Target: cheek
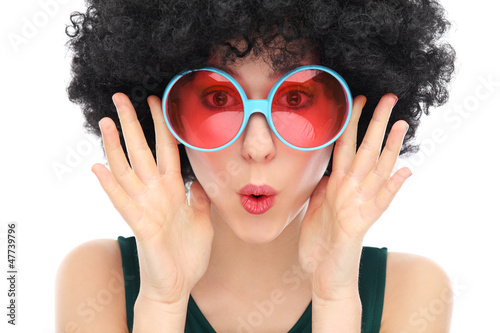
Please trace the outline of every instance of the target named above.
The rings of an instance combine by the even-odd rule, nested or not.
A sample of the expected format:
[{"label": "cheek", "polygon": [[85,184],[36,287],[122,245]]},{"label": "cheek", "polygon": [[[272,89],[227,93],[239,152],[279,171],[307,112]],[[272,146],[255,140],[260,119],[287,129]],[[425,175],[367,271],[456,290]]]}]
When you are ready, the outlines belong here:
[{"label": "cheek", "polygon": [[211,200],[212,200],[219,196],[222,192],[230,187],[231,183],[231,177],[238,173],[239,168],[235,161],[225,159],[216,152],[211,152],[207,153],[189,149],[185,149],[194,173],[197,179]]},{"label": "cheek", "polygon": [[300,175],[297,175],[298,179],[300,179],[300,186],[308,189],[312,192],[323,176],[328,165],[332,152],[332,147],[326,147],[326,148],[310,153],[311,154],[305,161],[302,168],[300,168]]},{"label": "cheek", "polygon": [[308,173],[312,175],[320,175],[319,178],[322,177],[327,167],[329,162],[332,155],[332,151],[333,147],[329,146],[317,151],[313,151],[309,157],[307,166],[309,167]]}]

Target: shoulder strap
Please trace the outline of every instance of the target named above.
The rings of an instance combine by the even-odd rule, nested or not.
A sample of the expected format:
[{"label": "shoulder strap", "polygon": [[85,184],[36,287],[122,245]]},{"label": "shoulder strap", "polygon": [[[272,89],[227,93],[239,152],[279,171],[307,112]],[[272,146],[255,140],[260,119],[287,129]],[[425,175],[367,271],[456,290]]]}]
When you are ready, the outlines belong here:
[{"label": "shoulder strap", "polygon": [[360,263],[359,278],[359,291],[363,309],[362,316],[362,333],[378,333],[380,329],[382,314],[384,299],[386,276],[387,248],[383,248],[363,247]]},{"label": "shoulder strap", "polygon": [[138,259],[136,241],[134,236],[126,238],[121,236],[118,238],[122,259],[122,263],[124,279],[125,291],[126,305],[127,325],[129,329],[129,332],[132,332],[134,315],[134,305],[139,292],[140,284],[139,264]]}]

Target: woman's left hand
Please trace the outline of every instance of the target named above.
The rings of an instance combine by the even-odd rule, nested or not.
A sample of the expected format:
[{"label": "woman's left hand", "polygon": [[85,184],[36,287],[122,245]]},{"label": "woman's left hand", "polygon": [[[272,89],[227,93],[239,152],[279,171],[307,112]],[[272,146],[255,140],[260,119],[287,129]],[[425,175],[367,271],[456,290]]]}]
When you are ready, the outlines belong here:
[{"label": "woman's left hand", "polygon": [[405,121],[398,121],[393,125],[382,153],[380,151],[389,118],[397,99],[393,94],[387,94],[381,98],[376,108],[362,143],[356,153],[356,139],[359,118],[366,99],[364,96],[358,96],[353,103],[352,117],[344,133],[336,142],[331,176],[322,179],[311,196],[308,209],[300,227],[299,256],[303,269],[310,273],[312,281],[313,302],[326,303],[333,302],[358,296],[358,272],[363,239],[369,229],[387,208],[402,185],[412,172],[407,168],[400,169],[391,176],[392,171],[395,165],[408,125]]}]

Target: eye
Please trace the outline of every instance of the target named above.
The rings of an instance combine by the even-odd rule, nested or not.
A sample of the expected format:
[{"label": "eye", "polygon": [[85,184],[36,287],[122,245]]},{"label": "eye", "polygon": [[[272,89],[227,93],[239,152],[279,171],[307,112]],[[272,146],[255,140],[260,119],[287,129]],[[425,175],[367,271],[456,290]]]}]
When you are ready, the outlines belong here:
[{"label": "eye", "polygon": [[216,92],[212,94],[213,104],[220,107],[225,105],[227,103],[228,99],[228,97],[226,93],[222,92]]},{"label": "eye", "polygon": [[301,102],[302,99],[300,93],[296,91],[291,91],[286,94],[286,101],[288,105],[293,106],[299,106]]},{"label": "eye", "polygon": [[284,91],[280,91],[274,98],[274,104],[284,108],[299,109],[309,106],[313,104],[313,95],[308,92],[295,88],[291,88],[293,89],[288,89]]},{"label": "eye", "polygon": [[229,107],[233,107],[241,103],[238,93],[233,90],[223,86],[218,86],[214,87],[211,87],[205,90],[202,94],[202,102],[206,107],[214,109],[225,109]]}]

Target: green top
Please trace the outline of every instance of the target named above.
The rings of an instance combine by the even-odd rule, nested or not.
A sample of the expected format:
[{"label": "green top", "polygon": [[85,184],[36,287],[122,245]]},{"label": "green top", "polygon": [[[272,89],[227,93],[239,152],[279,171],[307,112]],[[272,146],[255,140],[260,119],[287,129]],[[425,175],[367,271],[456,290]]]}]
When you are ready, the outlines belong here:
[{"label": "green top", "polygon": [[[359,291],[362,304],[362,333],[379,333],[380,327],[384,297],[386,273],[387,248],[383,248],[363,247],[359,272]],[[140,286],[139,265],[135,237],[131,237],[125,238],[121,236],[118,239],[121,252],[125,289],[127,321],[129,331],[132,332],[135,301],[138,295]],[[191,295],[188,304],[185,331],[187,333],[216,333],[200,310]],[[311,333],[312,304],[311,302],[297,322],[288,333]]]}]

